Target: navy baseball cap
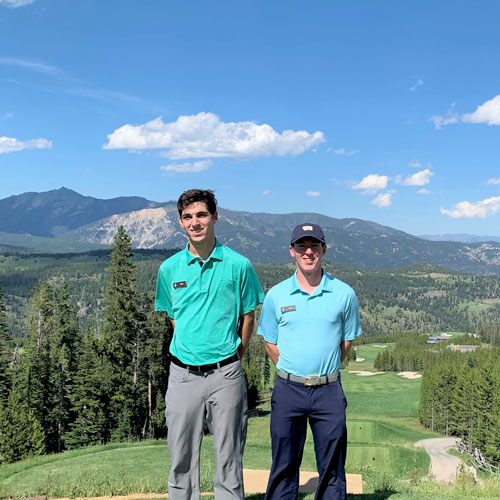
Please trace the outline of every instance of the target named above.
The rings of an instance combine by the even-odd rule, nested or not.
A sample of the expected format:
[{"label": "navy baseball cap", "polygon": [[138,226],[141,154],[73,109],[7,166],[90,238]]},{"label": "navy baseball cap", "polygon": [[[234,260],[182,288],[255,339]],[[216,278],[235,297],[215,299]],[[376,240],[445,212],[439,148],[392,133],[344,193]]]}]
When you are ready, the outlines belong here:
[{"label": "navy baseball cap", "polygon": [[291,238],[291,246],[298,240],[302,238],[312,238],[317,240],[324,244],[325,244],[325,238],[322,230],[320,226],[315,224],[309,223],[305,223],[296,226],[293,230]]}]

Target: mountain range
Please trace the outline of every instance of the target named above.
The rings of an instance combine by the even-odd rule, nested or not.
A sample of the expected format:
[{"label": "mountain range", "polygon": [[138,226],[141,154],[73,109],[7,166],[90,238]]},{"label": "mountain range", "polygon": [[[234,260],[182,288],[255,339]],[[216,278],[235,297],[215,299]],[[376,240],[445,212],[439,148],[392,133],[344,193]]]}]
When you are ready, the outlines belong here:
[{"label": "mountain range", "polygon": [[[355,268],[387,269],[425,262],[476,274],[500,274],[500,242],[465,243],[450,241],[433,241],[417,237],[396,229],[369,221],[352,218],[338,219],[315,213],[270,214],[230,210],[220,207],[216,231],[218,239],[255,262],[267,264],[290,261],[288,250],[290,234],[295,225],[306,222],[318,223],[323,227],[328,245],[327,259]],[[138,197],[123,197],[103,200],[85,196],[66,188],[40,193],[25,193],[0,200],[0,244],[68,251],[68,245],[75,251],[111,244],[118,226],[124,226],[135,248],[179,248],[185,246],[187,238],[177,222],[177,210],[175,201],[157,202]]]},{"label": "mountain range", "polygon": [[482,235],[476,235],[460,233],[455,234],[429,235],[419,235],[420,238],[432,241],[452,241],[465,243],[488,242],[500,242],[500,236]]}]

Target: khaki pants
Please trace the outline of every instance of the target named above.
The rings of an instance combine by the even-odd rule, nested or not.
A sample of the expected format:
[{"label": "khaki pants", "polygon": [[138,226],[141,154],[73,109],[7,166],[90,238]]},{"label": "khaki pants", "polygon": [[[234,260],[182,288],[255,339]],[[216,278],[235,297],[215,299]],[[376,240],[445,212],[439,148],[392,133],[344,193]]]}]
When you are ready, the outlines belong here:
[{"label": "khaki pants", "polygon": [[191,372],[172,363],[166,397],[166,421],[168,429],[168,446],[171,458],[171,463],[168,484],[170,500],[198,500],[200,496],[200,479],[199,466],[200,450],[205,419],[214,437],[214,444],[216,467],[214,490],[216,500],[244,500],[243,475],[242,459],[246,437],[247,419],[247,401],[246,386],[240,360],[223,367],[204,373]]}]

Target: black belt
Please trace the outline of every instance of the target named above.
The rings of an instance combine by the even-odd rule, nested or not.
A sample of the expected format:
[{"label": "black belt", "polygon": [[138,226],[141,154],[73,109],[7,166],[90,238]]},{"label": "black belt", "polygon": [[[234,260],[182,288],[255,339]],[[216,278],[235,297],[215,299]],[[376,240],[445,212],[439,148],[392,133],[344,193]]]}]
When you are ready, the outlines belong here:
[{"label": "black belt", "polygon": [[205,372],[213,370],[224,366],[234,362],[240,359],[238,353],[237,353],[216,363],[212,363],[203,365],[189,365],[184,363],[176,357],[172,355],[171,358],[172,363],[182,368],[188,369],[189,371],[198,372]]},{"label": "black belt", "polygon": [[286,380],[302,384],[306,386],[319,386],[331,383],[336,382],[339,376],[339,370],[333,373],[328,375],[303,377],[293,375],[286,372],[282,370],[278,370],[278,376]]}]

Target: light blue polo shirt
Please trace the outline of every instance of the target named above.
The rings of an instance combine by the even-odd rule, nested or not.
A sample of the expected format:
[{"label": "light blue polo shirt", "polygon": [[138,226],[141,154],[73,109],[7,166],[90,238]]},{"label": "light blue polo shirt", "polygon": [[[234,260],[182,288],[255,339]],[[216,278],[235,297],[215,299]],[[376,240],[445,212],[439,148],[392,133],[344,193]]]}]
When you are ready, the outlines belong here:
[{"label": "light blue polo shirt", "polygon": [[167,312],[170,318],[174,319],[176,325],[169,351],[186,364],[199,365],[218,362],[234,354],[242,341],[236,331],[239,317],[252,311],[263,301],[264,295],[253,266],[248,259],[217,241],[209,258],[200,267],[200,259],[189,253],[188,246],[163,262],[158,271],[155,305],[155,310]]},{"label": "light blue polo shirt", "polygon": [[341,368],[340,350],[340,342],[353,339],[361,334],[358,300],[352,288],[345,283],[325,273],[320,283],[313,293],[309,294],[301,289],[295,273],[294,275],[271,288],[265,297],[260,318],[258,334],[263,336],[265,341],[277,345],[280,354],[277,368],[298,376],[316,376],[330,374]]}]

